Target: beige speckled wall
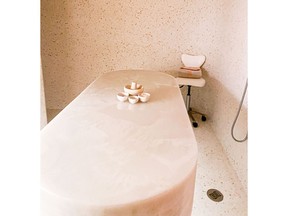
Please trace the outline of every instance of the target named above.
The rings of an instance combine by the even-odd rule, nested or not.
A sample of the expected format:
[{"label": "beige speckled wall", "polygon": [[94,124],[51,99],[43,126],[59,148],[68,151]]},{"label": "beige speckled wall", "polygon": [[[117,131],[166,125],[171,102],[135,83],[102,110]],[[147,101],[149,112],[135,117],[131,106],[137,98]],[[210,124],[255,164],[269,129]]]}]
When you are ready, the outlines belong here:
[{"label": "beige speckled wall", "polygon": [[[202,54],[207,56],[204,75],[208,81],[205,88],[193,89],[194,105],[207,113],[214,129],[239,177],[245,188],[246,186],[246,160],[247,156],[246,149],[247,143],[235,143],[230,136],[230,129],[243,89],[247,75],[246,48],[246,9],[246,1],[228,0],[145,0],[42,0],[41,5],[41,47],[46,103],[48,109],[62,109],[78,95],[85,87],[102,74],[114,70],[138,68],[164,71],[176,69],[181,65],[180,57],[181,53]],[[247,124],[245,116],[247,112],[240,118],[241,125],[236,128],[236,133],[243,133]]]},{"label": "beige speckled wall", "polygon": [[66,1],[42,0],[41,21],[42,56],[47,105],[48,109],[62,109],[77,96],[86,86],[103,73],[114,70],[133,68],[154,69],[163,71],[177,68],[181,65],[180,58],[181,53],[187,52],[193,54],[204,53],[211,58],[215,58],[220,49],[218,45],[222,38],[221,19],[223,7],[216,1],[210,1],[196,0],[192,1],[176,0],[148,0],[144,1],[138,0],[72,0]]},{"label": "beige speckled wall", "polygon": [[[221,34],[222,40],[217,45],[219,49],[216,57],[209,54],[205,65],[206,73],[204,74],[207,82],[205,88],[199,89],[194,89],[192,96],[194,97],[195,101],[194,103],[195,107],[207,113],[211,124],[227,156],[238,176],[242,184],[245,191],[247,192],[247,141],[240,143],[233,140],[230,132],[232,124],[236,115],[248,75],[247,70],[247,2],[243,0],[239,1],[222,1],[223,5],[221,28],[222,30]],[[237,122],[234,129],[235,138],[241,139],[245,137],[247,130],[247,101],[249,89],[247,91],[246,96]]]}]

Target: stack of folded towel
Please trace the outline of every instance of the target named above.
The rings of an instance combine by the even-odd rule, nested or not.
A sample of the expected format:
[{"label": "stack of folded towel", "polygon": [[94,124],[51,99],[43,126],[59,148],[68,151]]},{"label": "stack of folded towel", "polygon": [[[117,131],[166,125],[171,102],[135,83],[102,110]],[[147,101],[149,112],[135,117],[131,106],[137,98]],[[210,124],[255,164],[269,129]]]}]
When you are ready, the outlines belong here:
[{"label": "stack of folded towel", "polygon": [[179,71],[178,72],[178,77],[189,78],[191,78],[198,79],[202,77],[202,72],[200,67],[183,67],[185,66],[181,67]]}]

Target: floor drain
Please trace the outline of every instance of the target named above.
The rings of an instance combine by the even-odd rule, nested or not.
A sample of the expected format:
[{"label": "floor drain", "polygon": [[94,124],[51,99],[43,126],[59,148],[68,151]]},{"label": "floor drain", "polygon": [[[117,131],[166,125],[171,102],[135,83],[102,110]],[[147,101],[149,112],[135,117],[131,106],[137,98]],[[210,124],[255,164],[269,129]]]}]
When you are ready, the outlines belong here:
[{"label": "floor drain", "polygon": [[224,197],[222,193],[219,191],[215,189],[209,189],[207,192],[207,196],[212,200],[216,202],[218,202],[222,201]]}]

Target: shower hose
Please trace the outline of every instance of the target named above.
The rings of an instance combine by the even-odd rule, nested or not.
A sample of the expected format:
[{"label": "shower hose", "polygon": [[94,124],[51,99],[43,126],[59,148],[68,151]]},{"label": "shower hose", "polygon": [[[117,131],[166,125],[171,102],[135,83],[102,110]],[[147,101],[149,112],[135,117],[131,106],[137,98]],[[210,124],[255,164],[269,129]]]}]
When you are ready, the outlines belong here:
[{"label": "shower hose", "polygon": [[238,110],[235,118],[231,128],[231,134],[233,139],[237,142],[243,142],[247,140],[248,136],[248,132],[247,132],[245,137],[243,139],[239,139],[235,138],[234,133],[234,128],[238,118],[240,111],[242,107],[243,103],[246,93],[248,85],[248,79],[246,79],[246,83],[244,91],[242,97],[241,102],[240,102]]}]

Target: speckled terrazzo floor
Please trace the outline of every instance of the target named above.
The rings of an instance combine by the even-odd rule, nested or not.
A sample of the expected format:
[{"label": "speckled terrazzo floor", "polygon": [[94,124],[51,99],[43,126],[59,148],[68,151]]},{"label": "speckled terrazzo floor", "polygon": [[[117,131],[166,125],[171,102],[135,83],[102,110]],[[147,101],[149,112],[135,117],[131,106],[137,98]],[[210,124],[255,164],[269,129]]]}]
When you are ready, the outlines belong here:
[{"label": "speckled terrazzo floor", "polygon": [[[198,143],[198,150],[199,154],[194,199],[192,216],[247,216],[247,196],[243,189],[241,184],[228,161],[227,157],[224,153],[221,145],[215,136],[208,120],[207,122],[201,122],[200,119],[198,128],[194,128],[194,132]],[[209,199],[206,191],[212,188],[219,190],[224,196],[223,202],[215,202]]]},{"label": "speckled terrazzo floor", "polygon": [[[194,128],[194,132],[198,143],[198,149],[199,155],[195,189],[193,209],[192,216],[246,216],[247,214],[247,198],[246,194],[242,188],[241,184],[228,161],[227,157],[224,153],[221,145],[217,139],[210,125],[209,121],[205,122],[201,122],[196,118],[199,124],[199,128]],[[225,196],[222,202],[214,202],[207,197],[207,190],[212,188],[219,190]],[[47,110],[47,117],[49,123],[61,110]]]}]

